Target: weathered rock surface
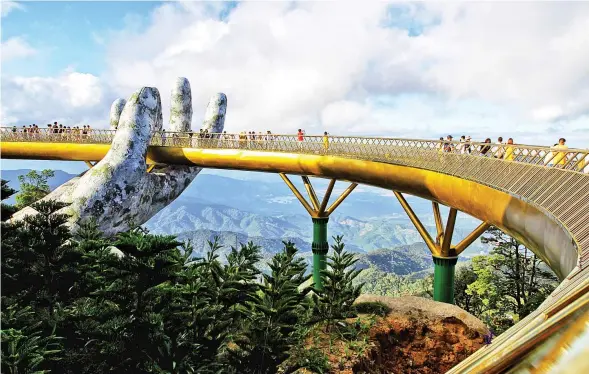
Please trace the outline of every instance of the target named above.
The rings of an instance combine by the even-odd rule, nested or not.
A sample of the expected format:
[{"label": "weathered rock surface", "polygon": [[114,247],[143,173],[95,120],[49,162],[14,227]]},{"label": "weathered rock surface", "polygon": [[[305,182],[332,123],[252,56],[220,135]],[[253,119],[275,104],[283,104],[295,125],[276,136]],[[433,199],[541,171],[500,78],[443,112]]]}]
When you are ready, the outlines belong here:
[{"label": "weathered rock surface", "polygon": [[[70,215],[69,225],[74,226],[92,218],[106,235],[113,235],[144,223],[179,196],[203,168],[171,165],[153,169],[151,173],[147,173],[146,155],[152,132],[162,130],[162,112],[160,95],[156,88],[145,87],[134,93],[126,102],[120,98],[113,103],[110,113],[110,125],[117,130],[110,149],[106,156],[91,169],[57,188],[42,200],[55,200],[70,204],[59,212]],[[192,116],[192,105],[190,84],[186,78],[178,78],[172,92],[172,99],[170,121],[170,131],[175,132],[190,131]],[[211,97],[202,126],[210,133],[219,133],[223,132],[227,101],[226,96],[220,93]],[[14,214],[13,220],[18,220],[27,215],[37,213],[33,208],[28,207]]]},{"label": "weathered rock surface", "polygon": [[454,318],[459,320],[469,329],[477,332],[481,335],[489,334],[489,330],[483,322],[474,316],[455,305],[435,301],[419,297],[414,296],[392,297],[363,294],[356,301],[356,303],[367,302],[379,302],[384,304],[391,309],[390,315],[412,316],[425,319],[429,321],[441,321]]}]

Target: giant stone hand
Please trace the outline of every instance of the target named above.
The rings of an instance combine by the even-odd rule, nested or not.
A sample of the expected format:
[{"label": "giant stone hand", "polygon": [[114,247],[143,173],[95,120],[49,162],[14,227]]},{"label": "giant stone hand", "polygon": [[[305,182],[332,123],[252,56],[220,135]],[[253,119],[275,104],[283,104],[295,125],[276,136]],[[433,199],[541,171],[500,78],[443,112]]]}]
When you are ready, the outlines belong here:
[{"label": "giant stone hand", "polygon": [[[117,128],[111,147],[106,156],[89,170],[59,187],[42,200],[56,200],[69,205],[59,212],[70,215],[69,224],[73,226],[92,218],[106,235],[112,235],[144,223],[177,198],[203,168],[173,165],[157,167],[147,173],[146,156],[148,147],[153,131],[161,131],[163,122],[160,95],[156,88],[144,87],[132,95],[127,102],[118,98],[111,107],[110,120],[111,129]],[[191,131],[192,105],[190,84],[186,78],[178,78],[172,91],[170,122],[170,131],[181,132]],[[225,94],[219,93],[210,98],[202,128],[211,133],[219,133],[223,132],[227,101]],[[33,208],[27,207],[16,213],[12,218],[18,220],[25,215],[37,213]]]}]

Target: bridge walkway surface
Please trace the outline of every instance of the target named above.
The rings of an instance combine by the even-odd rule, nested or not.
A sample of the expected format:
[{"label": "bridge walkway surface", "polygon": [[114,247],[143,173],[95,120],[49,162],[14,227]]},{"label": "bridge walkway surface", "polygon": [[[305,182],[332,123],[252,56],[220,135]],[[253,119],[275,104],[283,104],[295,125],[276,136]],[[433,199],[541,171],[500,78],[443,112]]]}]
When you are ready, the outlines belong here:
[{"label": "bridge walkway surface", "polygon": [[[589,158],[589,149],[562,149],[516,144],[466,143],[410,139],[333,136],[307,136],[301,141],[294,135],[256,135],[255,140],[241,134],[211,134],[209,138],[201,138],[198,133],[153,133],[146,157],[148,164],[172,164],[224,169],[246,170],[331,178],[370,185],[410,194],[457,209],[498,228],[522,242],[549,265],[561,280],[561,284],[539,308],[500,336],[451,370],[456,373],[520,371],[523,358],[536,360],[533,365],[556,365],[564,354],[546,354],[547,350],[566,345],[561,335],[568,335],[574,320],[586,318],[589,313]],[[115,134],[113,130],[93,130],[88,134],[68,133],[58,134],[42,129],[36,133],[13,132],[13,128],[2,128],[0,145],[2,159],[19,159],[99,161],[106,155]],[[583,330],[587,334],[587,323]]]}]

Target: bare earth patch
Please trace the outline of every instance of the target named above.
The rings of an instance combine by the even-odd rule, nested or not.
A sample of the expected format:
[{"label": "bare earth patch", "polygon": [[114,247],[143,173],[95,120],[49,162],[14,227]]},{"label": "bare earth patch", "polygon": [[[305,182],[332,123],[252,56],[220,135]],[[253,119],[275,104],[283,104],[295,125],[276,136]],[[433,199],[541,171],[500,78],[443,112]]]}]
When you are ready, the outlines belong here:
[{"label": "bare earth patch", "polygon": [[[485,345],[482,337],[490,332],[485,325],[475,317],[455,306],[417,297],[407,297],[393,298],[380,296],[362,295],[356,302],[377,302],[387,305],[392,311],[383,317],[364,315],[346,321],[348,326],[357,326],[358,335],[345,337],[341,330],[328,333],[316,331],[308,338],[307,347],[319,348],[326,356],[331,366],[330,373],[385,373],[422,374],[444,373]],[[311,371],[301,370],[297,373],[310,373]]]}]

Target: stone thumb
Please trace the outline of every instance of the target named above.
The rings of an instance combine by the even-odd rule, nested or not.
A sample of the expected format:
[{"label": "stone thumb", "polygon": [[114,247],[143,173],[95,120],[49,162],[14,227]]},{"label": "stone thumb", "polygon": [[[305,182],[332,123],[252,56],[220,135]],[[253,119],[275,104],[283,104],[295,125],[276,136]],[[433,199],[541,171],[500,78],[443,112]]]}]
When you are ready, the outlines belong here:
[{"label": "stone thumb", "polygon": [[126,103],[120,117],[118,124],[118,128],[113,140],[112,145],[105,158],[111,162],[121,162],[126,159],[134,158],[145,158],[151,137],[151,129],[161,122],[162,115],[161,100],[159,92],[157,88],[147,87],[143,87],[132,95]]}]

